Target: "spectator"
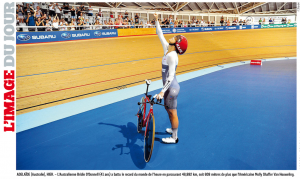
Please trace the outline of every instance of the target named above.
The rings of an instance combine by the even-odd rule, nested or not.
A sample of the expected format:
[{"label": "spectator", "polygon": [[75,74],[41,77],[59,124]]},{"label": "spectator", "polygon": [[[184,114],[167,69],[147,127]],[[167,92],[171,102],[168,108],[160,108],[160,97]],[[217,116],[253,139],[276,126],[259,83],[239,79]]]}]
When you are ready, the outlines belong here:
[{"label": "spectator", "polygon": [[45,26],[47,26],[46,29],[46,31],[52,31],[50,27],[51,26],[52,26],[50,22],[49,23],[49,19],[46,19],[46,23]]},{"label": "spectator", "polygon": [[22,8],[24,7],[22,2],[16,2],[16,6],[20,5]]},{"label": "spectator", "polygon": [[32,2],[24,2],[24,6],[27,6],[28,3],[30,7],[31,5],[32,7]]},{"label": "spectator", "polygon": [[[82,12],[85,11],[85,8],[82,4],[80,7],[80,11]],[[83,21],[83,23],[84,23],[84,22]]]},{"label": "spectator", "polygon": [[130,28],[135,28],[135,22],[132,22]]},{"label": "spectator", "polygon": [[124,18],[127,19],[128,17],[128,13],[129,12],[125,11],[125,15]]},{"label": "spectator", "polygon": [[207,26],[210,27],[211,25],[210,26],[210,21],[207,21]]},{"label": "spectator", "polygon": [[175,20],[174,25],[175,28],[179,27],[178,26],[178,21]]},{"label": "spectator", "polygon": [[53,24],[52,22],[53,29],[54,31],[58,31],[59,21],[59,17],[56,15],[53,19]]},{"label": "spectator", "polygon": [[88,10],[88,16],[93,16],[93,7],[92,9],[91,5],[89,5]]},{"label": "spectator", "polygon": [[232,23],[232,26],[236,26],[237,24],[237,19],[234,19]]},{"label": "spectator", "polygon": [[230,22],[228,18],[227,22],[227,26],[230,26]]},{"label": "spectator", "polygon": [[32,7],[31,8],[29,3],[27,3],[25,8],[24,9],[24,13],[27,18],[29,12],[30,13],[31,13],[32,16],[34,13],[34,11]]},{"label": "spectator", "polygon": [[86,21],[85,22],[84,25],[88,27],[85,27],[86,30],[90,30],[91,28],[90,29],[91,21],[90,23],[89,18],[88,18],[84,20]]},{"label": "spectator", "polygon": [[239,25],[243,25],[243,23],[242,19],[240,19],[239,24]]},{"label": "spectator", "polygon": [[73,20],[73,24],[74,23],[76,16],[75,15],[76,13],[75,8],[73,5],[70,11],[71,13],[71,20]]},{"label": "spectator", "polygon": [[173,28],[174,28],[174,24],[172,20],[170,20],[170,27]]},{"label": "spectator", "polygon": [[135,24],[138,25],[139,23],[139,17],[138,13],[136,13],[135,18]]},{"label": "spectator", "polygon": [[100,16],[99,18],[98,13],[94,14],[96,15],[95,20],[96,21],[97,19],[100,23]]},{"label": "spectator", "polygon": [[243,25],[246,25],[246,20],[244,20],[243,23]]},{"label": "spectator", "polygon": [[260,26],[262,23],[262,19],[260,17],[259,24]]},{"label": "spectator", "polygon": [[65,2],[64,4],[63,2],[63,10],[65,21],[68,21],[68,17],[69,7],[69,3]]},{"label": "spectator", "polygon": [[104,16],[103,15],[101,8],[99,8],[98,16],[100,17]]},{"label": "spectator", "polygon": [[44,14],[41,18],[41,20],[44,20],[44,22],[50,18],[46,15],[48,14]]},{"label": "spectator", "polygon": [[[43,21],[45,20],[41,21],[41,17],[37,17],[37,21],[35,22],[36,26],[44,26],[44,22]],[[45,29],[43,28],[37,28],[38,31],[45,31]]]},{"label": "spectator", "polygon": [[37,11],[37,6],[39,6],[39,3],[38,2],[34,2],[33,6],[35,11],[36,9]]},{"label": "spectator", "polygon": [[42,17],[43,16],[42,11],[41,11],[39,6],[37,6],[35,13],[36,14],[36,18]]},{"label": "spectator", "polygon": [[[71,25],[70,30],[73,30],[71,31],[75,30],[75,24],[73,19],[71,19],[71,23],[69,25],[70,27]],[[75,18],[74,17],[74,19],[75,19]]]},{"label": "spectator", "polygon": [[179,27],[183,27],[183,22],[184,21],[180,20],[178,26]]},{"label": "spectator", "polygon": [[211,23],[211,26],[215,26],[213,25],[215,24],[214,21],[211,21],[210,25]]},{"label": "spectator", "polygon": [[200,23],[200,26],[203,27],[204,27],[205,23],[203,19],[202,19]]},{"label": "spectator", "polygon": [[115,24],[114,28],[117,29],[119,28],[118,24],[119,26],[119,22],[118,19],[115,19],[114,26]]},{"label": "spectator", "polygon": [[189,20],[187,23],[187,27],[191,27],[191,22]]},{"label": "spectator", "polygon": [[138,29],[139,28],[144,28],[143,23],[143,21],[140,21]]},{"label": "spectator", "polygon": [[224,20],[223,16],[222,15],[220,22],[221,26],[223,26]]},{"label": "spectator", "polygon": [[270,17],[269,22],[269,24],[272,24],[272,19]]},{"label": "spectator", "polygon": [[[109,19],[108,25],[113,25],[113,23],[111,19]],[[113,28],[113,26],[109,26],[109,28]]]},{"label": "spectator", "polygon": [[289,25],[291,23],[291,19],[289,19],[288,22]]},{"label": "spectator", "polygon": [[192,22],[192,27],[196,27],[196,21],[194,19]]},{"label": "spectator", "polygon": [[56,15],[61,19],[61,10],[62,10],[58,5],[58,3],[56,3],[55,10]]},{"label": "spectator", "polygon": [[[19,18],[17,13],[16,16],[16,26],[19,26]],[[17,27],[16,30],[19,31],[20,31],[20,28]]]},{"label": "spectator", "polygon": [[80,7],[77,7],[76,14],[77,12],[77,21],[81,15],[82,11],[81,11]]},{"label": "spectator", "polygon": [[147,27],[145,28],[151,28],[152,26],[151,22],[149,21],[147,21]]},{"label": "spectator", "polygon": [[[20,19],[22,18],[19,18],[19,26],[27,26],[25,22],[24,23],[24,18]],[[23,28],[18,29],[21,31],[23,31]]]},{"label": "spectator", "polygon": [[[28,15],[25,20],[28,26],[35,26],[35,14],[32,16],[31,12],[28,12]],[[35,31],[35,28],[28,28],[29,31]]]},{"label": "spectator", "polygon": [[112,11],[110,11],[110,18],[114,18],[114,16]]},{"label": "spectator", "polygon": [[134,21],[132,17],[129,21],[131,24],[132,26],[134,23]]},{"label": "spectator", "polygon": [[53,3],[54,4],[50,4],[49,7],[49,15],[53,17],[54,15],[55,17],[55,4]]},{"label": "spectator", "polygon": [[43,14],[47,14],[47,6],[46,2],[41,2],[40,4],[41,10]]},{"label": "spectator", "polygon": [[273,25],[275,23],[275,19],[273,19]]},{"label": "spectator", "polygon": [[78,15],[78,19],[82,20],[84,23],[84,17],[82,12],[81,12],[79,17]]},{"label": "spectator", "polygon": [[[79,19],[77,25],[78,26],[83,26],[84,25],[84,21]],[[82,30],[84,28],[82,27],[78,27],[78,30]]]},{"label": "spectator", "polygon": [[120,14],[118,18],[120,24],[118,25],[122,25],[123,21],[122,16]]},{"label": "spectator", "polygon": [[108,28],[108,24],[106,20],[105,19],[102,27],[102,29],[107,29]]},{"label": "spectator", "polygon": [[19,4],[18,7],[16,11],[16,15],[17,14],[19,19],[23,19],[24,17],[23,16],[24,14],[23,9]]},{"label": "spectator", "polygon": [[[95,24],[93,25],[95,25],[95,29],[100,30],[98,29],[102,29],[103,28],[99,25],[103,25],[98,21],[100,20],[96,20]],[[98,25],[98,26],[97,27],[97,25]]]},{"label": "spectator", "polygon": [[166,27],[168,28],[170,24],[170,21],[168,17],[165,22]]}]

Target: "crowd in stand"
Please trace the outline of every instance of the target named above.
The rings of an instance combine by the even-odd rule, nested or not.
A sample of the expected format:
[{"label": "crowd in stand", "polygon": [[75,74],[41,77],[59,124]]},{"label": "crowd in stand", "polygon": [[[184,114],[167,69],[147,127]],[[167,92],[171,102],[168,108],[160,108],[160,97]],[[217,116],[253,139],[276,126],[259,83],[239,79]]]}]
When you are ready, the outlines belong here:
[{"label": "crowd in stand", "polygon": [[[68,5],[70,4],[64,2],[62,6],[57,3],[43,2],[40,3],[36,2],[25,2],[23,3],[17,2],[16,12],[17,26],[29,26],[28,30],[31,31],[39,30],[37,31],[76,30],[89,29],[134,28],[149,28],[155,25],[154,19],[151,21],[145,21],[139,17],[138,13],[130,18],[128,12],[120,13],[115,18],[115,14],[111,11],[106,17],[99,7],[98,12],[94,13],[94,9],[89,5],[89,7],[82,5],[76,7]],[[175,19],[170,15],[168,18],[158,19],[162,27],[169,27],[173,28],[180,27],[197,27],[214,26],[216,25],[214,21],[207,21],[196,19],[196,17],[186,21]],[[219,25],[223,26],[248,25],[249,21],[234,19],[231,23],[229,19],[225,20],[222,15]],[[261,18],[259,21],[260,24],[265,23],[265,18],[262,22]],[[270,19],[268,23],[274,23],[274,19]],[[286,24],[286,19],[281,21]],[[16,30],[22,30],[22,27],[21,27]],[[34,26],[34,29],[29,27]],[[35,27],[42,26],[39,28]]]},{"label": "crowd in stand", "polygon": [[[291,22],[290,18],[287,22],[287,18],[282,18],[281,23],[284,24],[288,24],[286,23],[290,24]],[[267,24],[267,21],[264,17],[263,21],[261,17],[259,21],[260,26],[262,24]],[[268,24],[274,24],[275,23],[275,19],[273,18],[274,19],[270,18],[268,22]]]}]

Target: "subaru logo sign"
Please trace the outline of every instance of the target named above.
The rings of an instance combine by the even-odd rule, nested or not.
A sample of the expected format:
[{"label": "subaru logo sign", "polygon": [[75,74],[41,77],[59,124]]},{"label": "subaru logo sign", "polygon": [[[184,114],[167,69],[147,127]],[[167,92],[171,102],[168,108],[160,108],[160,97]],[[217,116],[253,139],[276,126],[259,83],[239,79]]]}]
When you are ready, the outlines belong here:
[{"label": "subaru logo sign", "polygon": [[30,39],[30,35],[25,34],[21,34],[17,36],[17,39],[21,41],[26,41]]},{"label": "subaru logo sign", "polygon": [[226,31],[228,28],[229,27],[226,27]]},{"label": "subaru logo sign", "polygon": [[176,29],[175,28],[172,30],[174,34],[175,32],[176,34]]},{"label": "subaru logo sign", "polygon": [[94,34],[96,36],[101,36],[101,32],[99,31],[95,31]]},{"label": "subaru logo sign", "polygon": [[201,28],[201,31],[204,31],[204,28]]},{"label": "subaru logo sign", "polygon": [[71,34],[66,32],[65,32],[61,34],[61,37],[66,39],[71,37]]}]

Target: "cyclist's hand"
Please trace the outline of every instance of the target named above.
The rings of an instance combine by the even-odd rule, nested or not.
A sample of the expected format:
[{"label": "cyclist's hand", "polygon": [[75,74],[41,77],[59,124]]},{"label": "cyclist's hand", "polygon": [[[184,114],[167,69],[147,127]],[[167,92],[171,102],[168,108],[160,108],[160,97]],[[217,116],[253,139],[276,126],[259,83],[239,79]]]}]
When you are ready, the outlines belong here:
[{"label": "cyclist's hand", "polygon": [[161,92],[156,96],[156,99],[161,100],[159,99],[163,99],[164,94],[165,93]]},{"label": "cyclist's hand", "polygon": [[155,12],[154,16],[157,22],[158,18],[158,14],[156,13]]}]

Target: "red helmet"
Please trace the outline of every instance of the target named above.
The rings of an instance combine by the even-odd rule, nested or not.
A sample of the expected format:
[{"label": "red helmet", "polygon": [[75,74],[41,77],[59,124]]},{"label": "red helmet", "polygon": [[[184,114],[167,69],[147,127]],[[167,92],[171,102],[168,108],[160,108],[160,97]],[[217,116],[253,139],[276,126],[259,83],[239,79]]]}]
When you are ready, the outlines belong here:
[{"label": "red helmet", "polygon": [[181,35],[176,36],[179,37],[176,39],[178,39],[175,44],[175,46],[177,50],[177,51],[180,55],[184,54],[187,49],[188,45],[188,41],[187,41],[186,37],[185,37]]}]

